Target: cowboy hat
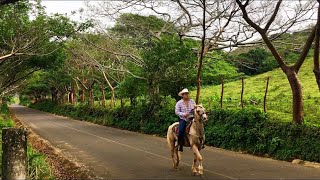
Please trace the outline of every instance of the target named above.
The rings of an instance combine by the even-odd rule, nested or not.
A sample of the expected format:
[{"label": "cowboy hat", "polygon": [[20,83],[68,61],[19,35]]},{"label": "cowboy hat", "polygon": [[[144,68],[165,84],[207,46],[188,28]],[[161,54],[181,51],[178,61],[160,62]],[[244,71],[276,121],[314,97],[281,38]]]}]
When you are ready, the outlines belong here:
[{"label": "cowboy hat", "polygon": [[185,88],[177,94],[181,97],[183,97],[181,96],[185,93],[189,93],[188,89]]}]

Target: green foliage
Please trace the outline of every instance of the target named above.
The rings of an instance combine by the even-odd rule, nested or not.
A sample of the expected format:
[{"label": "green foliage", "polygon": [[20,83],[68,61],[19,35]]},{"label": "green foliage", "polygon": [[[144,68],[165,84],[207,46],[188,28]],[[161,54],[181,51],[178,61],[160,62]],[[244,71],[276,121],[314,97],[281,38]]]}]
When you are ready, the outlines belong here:
[{"label": "green foliage", "polygon": [[40,100],[46,96],[50,91],[50,90],[47,83],[44,80],[44,73],[42,72],[36,72],[38,73],[34,73],[30,79],[29,77],[27,84],[21,93],[23,97],[23,95],[25,95],[31,97],[35,100],[37,101]]},{"label": "green foliage", "polygon": [[116,34],[119,35],[135,39],[149,39],[153,36],[165,26],[168,32],[172,32],[174,31],[174,27],[169,25],[167,22],[157,17],[152,15],[148,16],[142,16],[137,14],[125,13],[124,13],[120,15],[120,16],[116,21],[116,22],[115,26],[111,28],[111,32]]},{"label": "green foliage", "polygon": [[46,163],[46,158],[43,154],[36,152],[38,151],[33,150],[31,146],[28,146],[27,157],[28,155],[28,179],[54,179],[52,172],[47,162]]},{"label": "green foliage", "polygon": [[250,50],[247,52],[231,57],[235,62],[236,67],[240,70],[238,71],[245,73],[246,75],[250,75],[261,74],[261,73],[269,71],[277,67],[278,67],[278,65],[271,53],[262,48],[257,48]]},{"label": "green foliage", "polygon": [[161,102],[164,108],[155,111],[147,105],[141,105],[134,107],[135,108],[126,106],[122,108],[120,106],[112,109],[106,109],[97,107],[93,107],[83,104],[79,104],[75,106],[71,105],[58,105],[49,101],[46,101],[30,105],[30,107],[40,110],[57,114],[71,117],[75,119],[84,120],[103,125],[105,125],[133,131],[136,131],[148,134],[157,134],[163,136],[166,134],[166,130],[169,125],[177,120],[173,110],[175,105],[175,99],[167,98]]},{"label": "green foliage", "polygon": [[[245,107],[253,107],[261,109],[263,108],[263,100],[266,84],[267,77],[270,77],[269,89],[267,96],[267,112],[269,116],[281,118],[284,121],[292,121],[292,95],[289,83],[285,74],[279,68],[272,71],[244,79],[245,84],[244,89],[244,101]],[[313,61],[309,57],[302,66],[299,72],[299,78],[302,85],[304,105],[304,123],[310,123],[315,125],[319,125],[319,120],[320,114],[319,107],[320,109],[319,101],[320,95],[313,72]],[[224,95],[224,108],[239,108],[240,106],[241,80],[230,82],[225,84]],[[220,107],[219,103],[221,91],[221,85],[216,85],[214,86],[208,86],[201,89],[201,103],[203,103],[205,107],[212,109]],[[215,96],[216,98],[213,102],[212,100],[209,108],[210,99],[214,98]],[[195,91],[192,91],[191,96],[195,95]]]},{"label": "green foliage", "polygon": [[122,82],[119,85],[116,92],[118,98],[129,98],[134,105],[135,102],[137,97],[140,96],[141,96],[146,92],[146,88],[147,86],[145,81],[131,76],[126,76]]},{"label": "green foliage", "polygon": [[193,48],[186,43],[181,43],[177,38],[170,36],[165,36],[160,40],[156,40],[152,46],[144,51],[142,55],[145,65],[142,70],[142,74],[147,78],[147,80],[149,91],[153,92],[159,90],[162,95],[170,95],[177,98],[177,94],[183,87],[187,87],[191,85],[195,81],[196,67],[196,62],[197,58],[191,49]]},{"label": "green foliage", "polygon": [[224,81],[232,81],[243,75],[240,73],[238,73],[238,69],[232,64],[226,61],[228,59],[227,55],[224,52],[220,51],[222,52],[216,51],[218,52],[213,52],[207,56],[204,60],[202,76],[202,84],[206,85],[215,84],[220,84],[222,79],[224,79]]},{"label": "green foliage", "polygon": [[35,72],[40,70],[53,68],[58,64],[62,64],[61,59],[63,55],[62,48],[63,48],[63,44],[68,38],[73,37],[78,32],[85,30],[91,26],[91,22],[78,23],[70,20],[69,18],[59,14],[48,16],[45,12],[39,1],[33,3],[26,1],[19,1],[19,2],[11,4],[7,6],[1,6],[0,9],[1,13],[0,18],[0,52],[2,60],[1,59],[0,69],[3,69],[0,73],[0,93],[6,93],[17,84],[21,82]]},{"label": "green foliage", "polygon": [[238,151],[244,151],[252,154],[261,155],[267,154],[272,157],[282,160],[291,160],[296,158],[311,161],[320,162],[319,149],[320,141],[318,140],[320,135],[318,127],[305,125],[301,126],[293,124],[290,122],[283,122],[279,119],[273,120],[269,118],[258,109],[250,109],[234,110],[214,110],[210,117],[214,119],[213,121],[209,121],[206,131],[207,143],[215,146]]},{"label": "green foliage", "polygon": [[[239,70],[247,75],[254,75],[263,73],[274,69],[280,66],[278,64],[275,60],[273,56],[265,44],[257,46],[251,47],[241,47],[231,52],[231,56],[230,59],[234,61],[235,65]],[[312,29],[308,28],[303,30],[292,33],[285,33],[280,35],[278,34],[274,34],[270,36],[271,39],[274,38],[273,43],[277,48],[278,52],[287,64],[292,64],[296,62],[300,56],[302,50],[302,46],[306,41]],[[308,55],[309,56],[311,55],[311,51]]]}]

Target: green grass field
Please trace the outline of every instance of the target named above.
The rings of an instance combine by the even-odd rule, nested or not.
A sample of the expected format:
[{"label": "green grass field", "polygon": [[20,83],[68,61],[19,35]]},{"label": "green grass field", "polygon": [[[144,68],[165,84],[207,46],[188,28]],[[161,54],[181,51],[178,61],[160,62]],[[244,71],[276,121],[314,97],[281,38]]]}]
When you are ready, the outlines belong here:
[{"label": "green grass field", "polygon": [[[285,121],[291,121],[292,117],[291,115],[292,109],[292,98],[290,86],[285,74],[280,69],[276,69],[271,71],[245,79],[244,98],[245,107],[252,106],[263,109],[263,100],[267,77],[270,76],[269,88],[267,98],[267,115],[273,119],[279,119]],[[304,111],[304,123],[318,125],[320,125],[320,104],[319,106],[320,98],[320,93],[317,87],[313,71],[313,63],[312,58],[308,58],[304,63],[298,75],[303,87]],[[240,108],[241,79],[237,81],[231,82],[225,84],[224,97],[224,108]],[[219,104],[221,91],[221,85],[217,85],[215,86],[209,86],[201,88],[201,101],[208,109],[219,108]],[[192,90],[192,96],[195,96],[196,92]]]}]

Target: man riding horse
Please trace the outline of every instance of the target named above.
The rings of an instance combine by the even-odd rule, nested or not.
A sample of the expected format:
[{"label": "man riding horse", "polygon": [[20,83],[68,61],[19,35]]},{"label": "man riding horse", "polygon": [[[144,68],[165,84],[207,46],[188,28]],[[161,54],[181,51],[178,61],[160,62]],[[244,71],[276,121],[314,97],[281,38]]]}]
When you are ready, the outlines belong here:
[{"label": "man riding horse", "polygon": [[183,98],[177,102],[175,108],[175,112],[179,117],[179,122],[178,141],[179,146],[178,150],[182,152],[183,150],[184,140],[185,132],[187,125],[188,120],[189,122],[190,112],[194,111],[193,110],[195,105],[195,102],[189,97],[189,93],[188,89],[183,89],[178,95]]},{"label": "man riding horse", "polygon": [[[188,89],[184,88],[178,95],[183,98],[177,102],[175,108],[175,112],[179,117],[179,122],[178,139],[178,143],[179,147],[178,150],[182,152],[183,150],[184,141],[185,133],[188,122],[193,120],[193,113],[195,105],[195,102],[189,97],[189,93]],[[204,145],[201,147],[204,148]]]},{"label": "man riding horse", "polygon": [[[202,156],[200,152],[204,147],[205,138],[204,129],[204,124],[208,122],[208,117],[205,108],[200,104],[196,105],[194,101],[189,98],[189,93],[188,89],[184,89],[178,94],[183,98],[179,101],[178,101],[175,107],[175,112],[179,117],[179,122],[172,123],[168,128],[167,135],[167,139],[168,147],[170,148],[171,156],[173,164],[173,168],[178,168],[179,163],[181,159],[181,153],[178,151],[183,151],[183,146],[190,147],[194,153],[194,157],[192,165],[192,173],[195,175],[200,174],[198,175],[203,175],[203,166],[202,164],[203,160]],[[190,121],[189,125],[186,124]],[[196,166],[198,162],[198,168]]]}]

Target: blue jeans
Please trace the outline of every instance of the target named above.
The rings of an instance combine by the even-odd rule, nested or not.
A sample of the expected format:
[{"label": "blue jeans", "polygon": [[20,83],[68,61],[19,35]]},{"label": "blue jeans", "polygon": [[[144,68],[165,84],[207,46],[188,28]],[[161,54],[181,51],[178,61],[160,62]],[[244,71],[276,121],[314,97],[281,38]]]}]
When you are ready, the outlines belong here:
[{"label": "blue jeans", "polygon": [[182,137],[183,138],[184,137],[187,124],[187,122],[185,120],[181,119],[179,121],[179,128],[178,137]]}]

